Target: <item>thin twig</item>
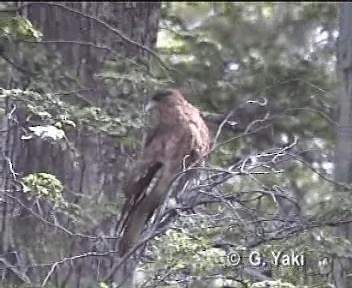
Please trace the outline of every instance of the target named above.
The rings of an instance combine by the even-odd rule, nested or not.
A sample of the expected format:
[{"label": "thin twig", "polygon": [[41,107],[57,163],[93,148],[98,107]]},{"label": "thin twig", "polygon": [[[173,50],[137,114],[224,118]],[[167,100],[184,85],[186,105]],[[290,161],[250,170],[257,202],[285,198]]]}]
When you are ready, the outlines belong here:
[{"label": "thin twig", "polygon": [[66,6],[58,3],[52,2],[31,2],[33,3],[28,3],[24,4],[17,8],[20,10],[28,6],[39,5],[46,5],[51,6],[58,7],[65,10],[80,16],[94,21],[102,26],[106,28],[113,33],[118,36],[124,41],[147,52],[155,58],[161,65],[165,70],[167,73],[171,70],[157,54],[157,53],[148,47],[131,39],[125,35],[122,31],[110,25],[104,21],[96,17]]}]

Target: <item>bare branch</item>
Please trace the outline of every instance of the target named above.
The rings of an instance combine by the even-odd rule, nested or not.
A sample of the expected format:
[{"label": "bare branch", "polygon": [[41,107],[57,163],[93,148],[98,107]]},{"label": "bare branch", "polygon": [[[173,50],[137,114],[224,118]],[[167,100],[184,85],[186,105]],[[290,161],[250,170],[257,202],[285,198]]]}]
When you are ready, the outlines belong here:
[{"label": "bare branch", "polygon": [[147,52],[155,58],[165,70],[167,72],[171,70],[157,54],[157,53],[148,47],[133,40],[128,37],[120,30],[110,25],[104,21],[94,16],[90,15],[87,14],[77,10],[61,4],[53,2],[31,2],[33,3],[28,3],[24,4],[17,8],[20,10],[23,9],[28,6],[39,5],[39,6],[44,5],[58,7],[65,10],[80,16],[94,21],[100,25],[106,28],[127,43],[139,48]]}]

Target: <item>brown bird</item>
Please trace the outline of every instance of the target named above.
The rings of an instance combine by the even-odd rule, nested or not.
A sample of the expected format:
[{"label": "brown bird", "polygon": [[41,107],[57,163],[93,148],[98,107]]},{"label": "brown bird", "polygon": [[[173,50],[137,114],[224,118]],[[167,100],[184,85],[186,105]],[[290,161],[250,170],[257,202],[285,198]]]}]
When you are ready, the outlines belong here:
[{"label": "brown bird", "polygon": [[119,243],[119,253],[121,257],[127,253],[137,242],[147,222],[154,212],[162,203],[164,196],[177,174],[182,171],[183,167],[187,167],[192,164],[198,163],[209,151],[210,145],[210,138],[209,131],[198,110],[188,102],[178,90],[169,89],[156,93],[153,97],[151,102],[146,106],[146,110],[156,110],[159,122],[156,128],[148,130],[144,143],[143,142],[141,156],[138,160],[125,188],[125,193],[126,201],[122,211],[120,225],[122,234]]}]

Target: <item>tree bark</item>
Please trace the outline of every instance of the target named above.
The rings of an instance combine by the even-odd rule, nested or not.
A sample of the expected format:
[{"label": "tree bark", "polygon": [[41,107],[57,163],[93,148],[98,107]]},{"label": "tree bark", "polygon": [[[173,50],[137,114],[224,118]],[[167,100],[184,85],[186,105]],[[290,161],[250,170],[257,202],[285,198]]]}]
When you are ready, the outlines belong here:
[{"label": "tree bark", "polygon": [[[53,3],[37,2],[22,2],[17,5],[28,5],[22,12],[43,32],[44,40],[61,40],[55,45],[67,66],[75,71],[77,78],[81,80],[87,88],[93,88],[95,93],[87,92],[86,97],[98,106],[108,109],[113,97],[94,75],[102,70],[108,56],[107,51],[88,45],[72,44],[73,41],[104,45],[120,53],[125,57],[137,59],[147,65],[151,57],[141,46],[153,49],[156,42],[161,3],[131,2],[57,2]],[[44,172],[56,175],[65,185],[66,197],[77,204],[81,203],[81,195],[98,197],[102,196],[107,197],[112,201],[121,201],[121,179],[126,167],[127,156],[115,140],[101,134],[93,135],[84,130],[69,136],[82,155],[75,165],[67,154],[54,146],[40,141],[29,145],[20,141],[20,127],[7,132],[5,136],[9,139],[8,143],[3,143],[2,147],[7,146],[7,156],[11,161],[16,172],[24,175],[29,173]],[[49,280],[56,279],[56,287],[95,287],[114,264],[115,258],[111,256],[105,257],[83,257],[74,262],[63,263],[57,266]],[[95,240],[72,236],[70,240],[71,247],[59,247],[70,254],[62,257],[78,255],[89,251],[104,252],[115,250],[114,241],[107,240],[101,245]],[[30,251],[29,247],[19,247],[18,243],[13,243],[12,224],[8,221],[12,218],[7,209],[1,209],[2,214],[0,227],[1,243],[1,253],[10,247],[15,246],[17,250]],[[86,231],[91,235],[101,234],[114,236],[114,228],[117,220],[113,217],[107,217],[97,224],[95,231]],[[33,284],[35,279],[41,282],[46,273],[29,273]],[[108,25],[119,30],[128,40],[122,38],[109,29]],[[5,159],[3,167],[7,167],[7,174],[11,174]],[[4,181],[1,187],[7,189],[7,185]],[[28,261],[34,255],[26,255]]]},{"label": "tree bark", "polygon": [[[352,51],[351,47],[352,43],[352,3],[339,3],[339,36],[337,50],[337,75],[341,87],[339,92],[338,107],[339,114],[338,123],[336,127],[336,133],[337,139],[335,155],[335,178],[336,182],[350,184],[352,181],[352,97]],[[344,288],[352,287],[352,278],[348,276],[351,266],[351,262],[338,257],[334,262],[333,280],[335,287]],[[336,233],[338,237],[342,237],[351,240],[351,225],[347,224],[336,229]]]}]

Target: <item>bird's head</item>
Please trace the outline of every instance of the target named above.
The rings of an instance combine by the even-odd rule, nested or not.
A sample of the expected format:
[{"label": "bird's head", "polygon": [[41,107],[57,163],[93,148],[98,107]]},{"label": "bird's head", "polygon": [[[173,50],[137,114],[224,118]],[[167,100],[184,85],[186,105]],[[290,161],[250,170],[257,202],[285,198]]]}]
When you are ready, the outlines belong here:
[{"label": "bird's head", "polygon": [[155,93],[152,97],[151,101],[149,101],[145,107],[146,112],[156,109],[164,108],[163,109],[170,107],[173,107],[184,104],[185,100],[181,93],[178,90],[174,89],[168,89],[164,90],[161,90]]}]

